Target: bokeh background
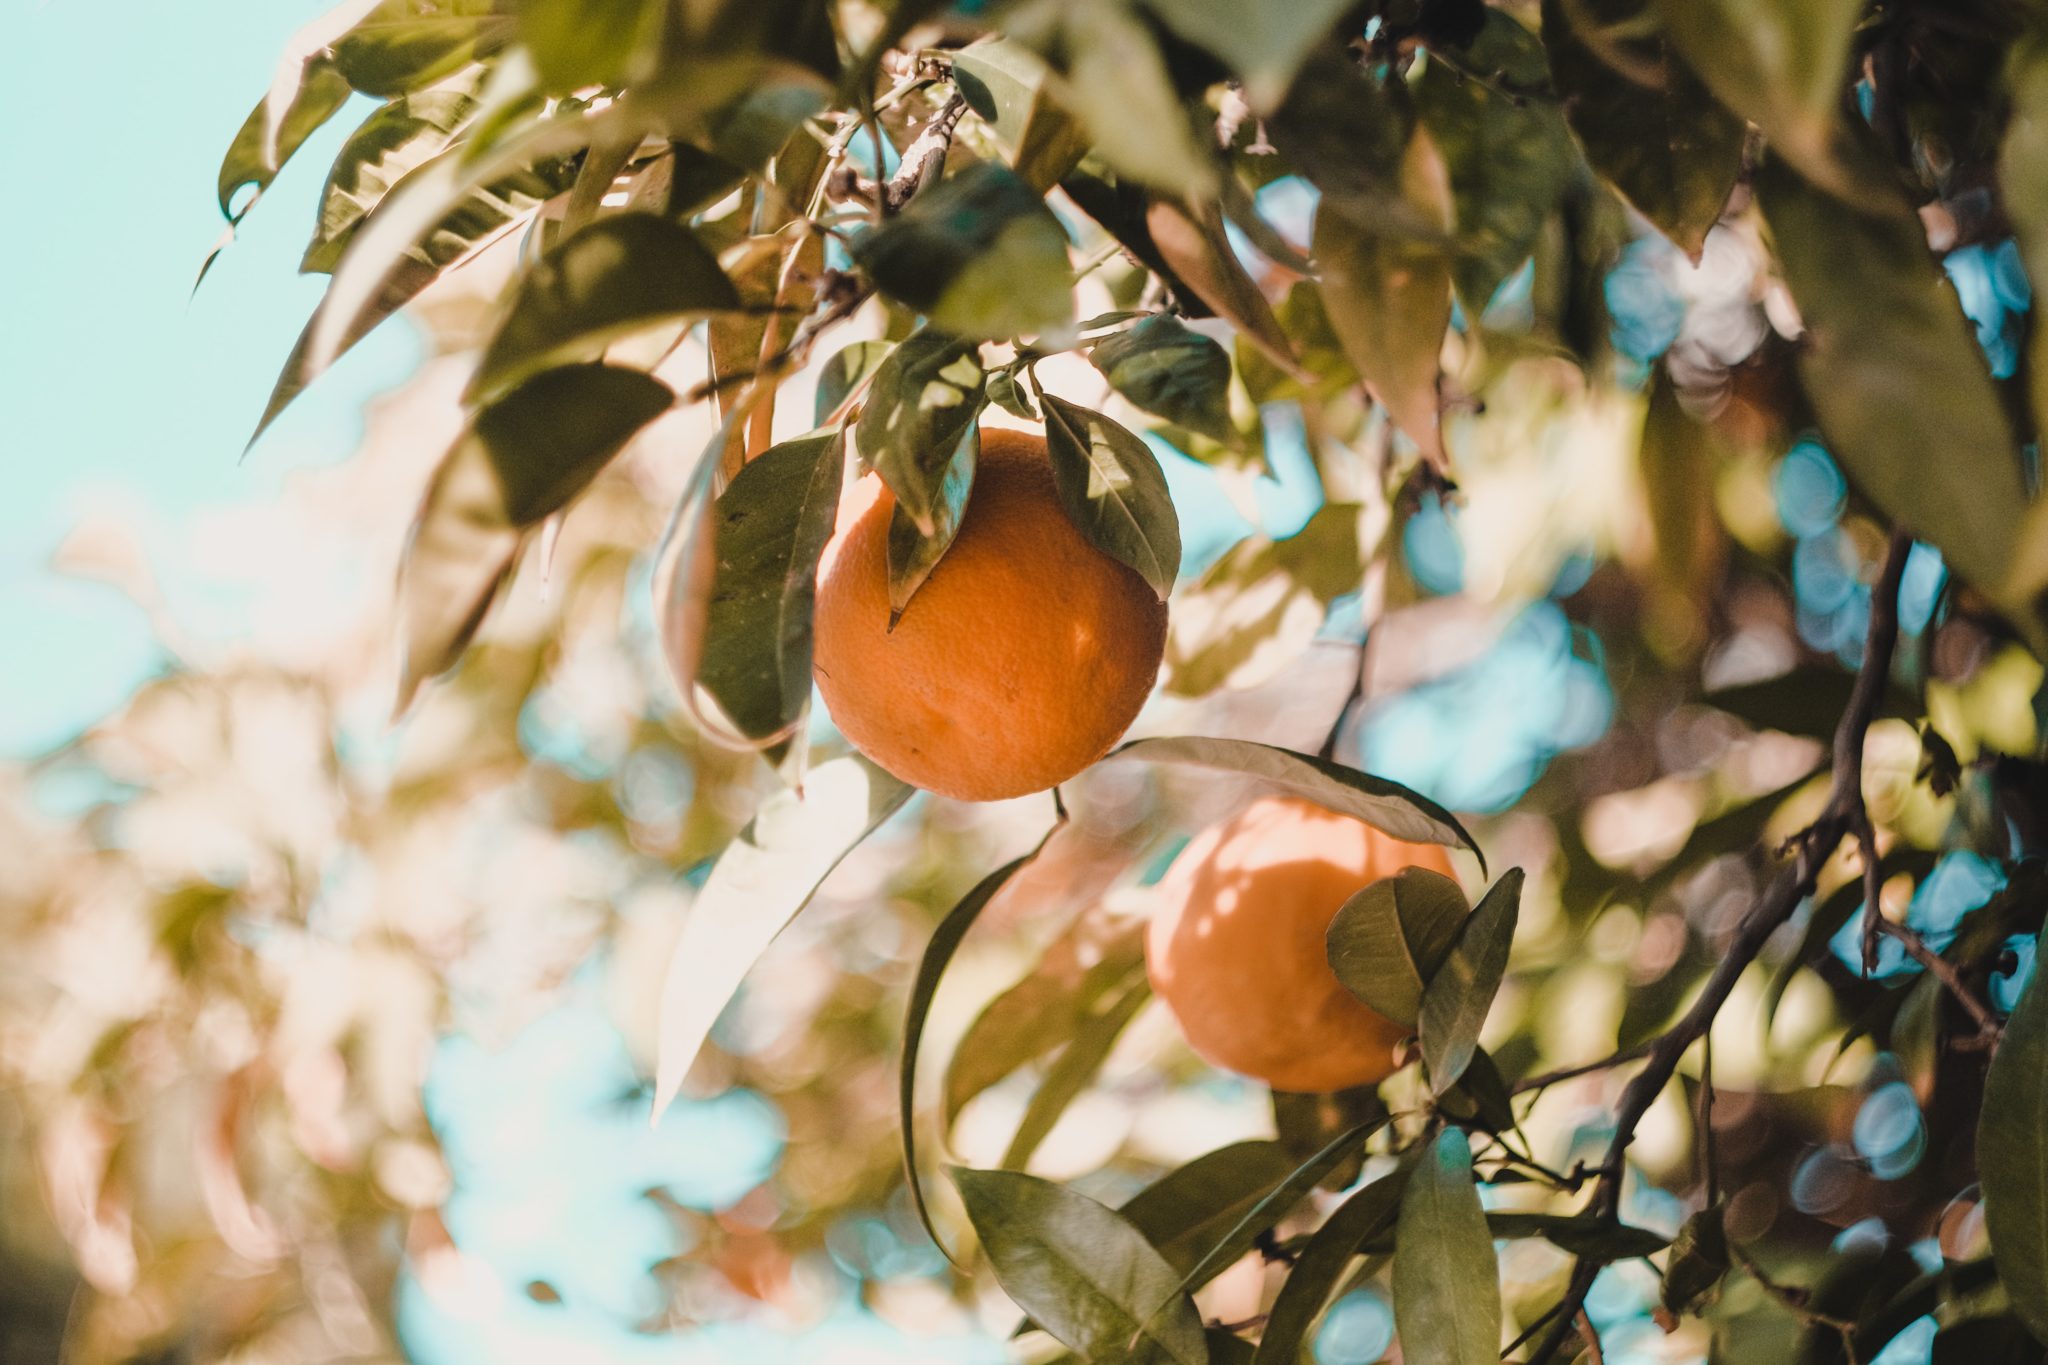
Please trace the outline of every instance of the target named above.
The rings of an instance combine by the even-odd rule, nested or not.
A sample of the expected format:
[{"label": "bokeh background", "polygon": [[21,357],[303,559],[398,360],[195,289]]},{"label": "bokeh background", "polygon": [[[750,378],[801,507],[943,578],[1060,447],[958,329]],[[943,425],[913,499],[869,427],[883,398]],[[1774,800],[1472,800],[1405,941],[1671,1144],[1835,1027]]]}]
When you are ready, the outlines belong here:
[{"label": "bokeh background", "polygon": [[[407,520],[457,421],[464,352],[489,315],[494,265],[470,265],[352,352],[244,456],[242,444],[322,283],[293,272],[345,114],[290,164],[193,294],[197,266],[220,233],[213,171],[287,37],[323,6],[299,0],[31,0],[0,17],[0,83],[15,119],[14,182],[37,209],[0,215],[8,273],[0,553],[0,1345],[1,1361],[1003,1361],[1015,1313],[987,1283],[957,1280],[905,1206],[895,1155],[894,1054],[906,980],[931,922],[987,869],[1033,845],[1052,817],[1045,797],[974,809],[918,798],[847,861],[758,969],[672,1111],[648,1124],[656,1000],[669,946],[711,859],[773,785],[763,764],[700,738],[662,675],[648,613],[650,550],[704,428],[691,413],[655,428],[539,548],[465,667],[393,724],[389,589]],[[1822,445],[1768,388],[1795,325],[1745,220],[1716,229],[1698,266],[1623,218],[1597,280],[1602,381],[1535,341],[1542,279],[1525,269],[1452,341],[1478,402],[1449,420],[1461,489],[1403,508],[1384,555],[1366,554],[1390,513],[1284,395],[1263,405],[1264,466],[1199,461],[1159,438],[1187,548],[1167,676],[1141,732],[1236,734],[1314,749],[1352,688],[1366,616],[1379,620],[1340,755],[1472,815],[1496,862],[1533,870],[1515,968],[1488,1038],[1511,1073],[1593,1059],[1642,1034],[1682,995],[1757,882],[1750,846],[1798,826],[1868,610],[1867,572],[1884,544]],[[1982,1243],[1971,1200],[1949,1202],[1903,1041],[1878,1048],[1853,1011],[1916,990],[1917,967],[1895,955],[1858,982],[1852,917],[1829,970],[1747,979],[1714,1035],[1732,1230],[1816,1274],[1846,1246],[1962,1256]],[[996,905],[941,995],[930,1042],[941,1057],[987,999],[1033,966],[1124,940],[1171,853],[1242,794],[1106,764],[1068,793],[1077,820]],[[1275,1131],[1264,1092],[1202,1068],[1146,1008],[1028,1160],[1107,1199],[1214,1146]],[[1905,649],[1957,754],[2033,749],[2038,664],[1946,615],[1940,557],[1918,546],[1906,573]],[[1871,763],[1899,901],[1938,948],[2006,884],[1999,865],[1948,844],[1971,813],[1913,783],[1921,744],[1904,721],[1879,722]],[[1607,1271],[1590,1306],[1617,1365],[1705,1359],[1705,1334],[1654,1326],[1655,1275],[1635,1262]],[[2029,298],[2009,242],[1946,258],[1994,371],[2011,373]],[[1670,1095],[1644,1126],[1627,1217],[1669,1234],[1685,1215],[1693,1117]],[[1557,1168],[1600,1151],[1609,1091],[1597,1075],[1547,1091],[1529,1127]],[[1393,1331],[1383,1287],[1366,1278],[1333,1309],[1314,1346],[1321,1365],[1380,1361]],[[1002,1158],[1044,1072],[1027,1066],[960,1113],[951,1144],[969,1162]],[[1536,1302],[1563,1274],[1561,1252],[1521,1241],[1503,1259],[1510,1297]],[[1657,457],[1657,403],[1711,415],[1712,450]],[[1211,1317],[1255,1313],[1264,1269],[1248,1261],[1204,1296]],[[1259,196],[1276,228],[1306,242],[1314,193],[1287,179]],[[1739,1287],[1719,1312],[1770,1326],[1777,1308]],[[1880,1365],[1926,1360],[1932,1320],[1889,1347]],[[1092,370],[1049,366],[1048,384],[1102,402]],[[2000,1004],[2032,967],[2018,938]],[[1666,355],[1675,391],[1650,392],[1651,362]],[[109,149],[91,178],[76,170],[81,145]],[[1723,706],[1678,705],[1703,685]]]}]

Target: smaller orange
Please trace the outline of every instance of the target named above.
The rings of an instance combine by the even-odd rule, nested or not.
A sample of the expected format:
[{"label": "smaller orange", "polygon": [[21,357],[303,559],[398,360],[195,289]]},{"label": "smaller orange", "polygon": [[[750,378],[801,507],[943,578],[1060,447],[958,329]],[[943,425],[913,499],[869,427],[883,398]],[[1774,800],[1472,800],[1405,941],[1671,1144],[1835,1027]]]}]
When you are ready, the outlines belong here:
[{"label": "smaller orange", "polygon": [[1344,988],[1327,961],[1326,934],[1337,912],[1355,892],[1412,866],[1451,875],[1448,852],[1439,846],[1404,843],[1360,821],[1297,798],[1267,797],[1191,841],[1159,885],[1159,903],[1147,933],[1147,964],[1154,991],[1174,1015],[1192,1049],[1211,1063],[1284,1091],[1324,1092],[1377,1083],[1397,1069],[1399,1047],[1410,1030],[1373,1011]]}]

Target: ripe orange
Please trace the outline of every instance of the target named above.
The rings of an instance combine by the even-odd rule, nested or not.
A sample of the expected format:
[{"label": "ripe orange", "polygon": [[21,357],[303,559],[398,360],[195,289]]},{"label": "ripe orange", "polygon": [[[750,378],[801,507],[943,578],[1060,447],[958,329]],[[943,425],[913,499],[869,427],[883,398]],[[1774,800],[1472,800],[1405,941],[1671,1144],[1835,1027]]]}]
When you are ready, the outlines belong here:
[{"label": "ripe orange", "polygon": [[902,780],[959,800],[997,800],[1039,791],[1066,780],[1104,755],[1133,721],[1157,677],[1165,642],[1168,610],[1138,573],[1091,545],[1072,524],[1059,501],[1043,436],[1007,430],[984,430],[975,481],[957,537],[891,631],[886,548],[894,497],[871,472],[853,481],[841,503],[837,529],[821,560],[814,614],[815,677],[835,724],[861,752]]},{"label": "ripe orange", "polygon": [[1330,922],[1348,898],[1368,885],[1414,865],[1450,875],[1449,855],[1442,847],[1401,842],[1363,823],[1298,798],[1260,798],[1232,819],[1201,834],[1179,855],[1159,886],[1160,902],[1148,929],[1146,961],[1154,990],[1175,1016],[1190,1046],[1209,1062],[1285,1091],[1321,1092],[1377,1083],[1397,1069],[1396,1049],[1410,1030],[1376,1013],[1343,988],[1327,960],[1325,941]]}]

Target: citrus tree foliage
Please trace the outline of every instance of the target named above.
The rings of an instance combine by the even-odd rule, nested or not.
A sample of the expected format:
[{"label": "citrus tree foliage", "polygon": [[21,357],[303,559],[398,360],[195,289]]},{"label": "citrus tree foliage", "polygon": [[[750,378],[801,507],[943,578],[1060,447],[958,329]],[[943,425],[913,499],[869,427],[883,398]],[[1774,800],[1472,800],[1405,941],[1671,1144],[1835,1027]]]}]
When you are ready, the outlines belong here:
[{"label": "citrus tree foliage", "polygon": [[[812,589],[848,448],[892,490],[891,607],[913,612],[971,497],[982,423],[1043,425],[1067,516],[1172,603],[1164,695],[1135,738],[997,857],[926,867],[908,896],[928,944],[889,984],[901,1063],[855,1143],[893,1126],[917,1219],[960,1270],[956,1294],[1007,1294],[1036,1358],[1264,1363],[1303,1360],[1348,1303],[1384,1302],[1408,1365],[1658,1358],[1756,1360],[2039,1359],[2048,1336],[2048,1009],[2032,981],[2045,789],[2038,755],[2048,538],[2035,495],[2046,364],[2024,318],[2048,266],[2048,26],[2024,4],[1838,0],[1020,0],[982,5],[854,0],[390,0],[349,6],[295,44],[227,155],[219,190],[236,216],[323,121],[363,113],[332,167],[304,267],[332,277],[260,420],[265,424],[379,321],[488,258],[509,272],[464,355],[463,428],[426,485],[400,574],[401,696],[497,687],[534,665],[471,643],[544,546],[618,478],[620,452],[662,468],[672,502],[618,547],[654,563],[648,610],[683,711],[648,734],[755,786],[651,856],[687,866],[718,851],[682,924],[661,999],[655,1105],[672,1099],[758,956],[897,816],[946,821],[809,717]],[[1156,1032],[1128,905],[1174,834],[1253,788],[1302,796],[1403,838],[1464,849],[1465,885],[1419,871],[1362,889],[1332,923],[1327,959],[1346,989],[1413,1034],[1405,1068],[1376,1090],[1271,1097],[1269,1126],[1201,1153],[1114,1142],[1081,1171],[1047,1161],[1065,1114],[1110,1089],[1135,1108],[1213,1081]],[[1257,474],[1281,447],[1306,452],[1318,510],[1198,554],[1176,470],[1259,512]],[[933,1029],[993,905],[1070,922],[961,1026]],[[229,893],[195,881],[163,899],[161,951],[197,970]],[[73,1097],[75,1123],[115,1124],[110,1088]],[[1306,661],[1363,638],[1330,691]],[[1502,718],[1553,692],[1564,698],[1530,734]],[[62,1229],[80,1249],[108,1242],[98,1214]]]}]

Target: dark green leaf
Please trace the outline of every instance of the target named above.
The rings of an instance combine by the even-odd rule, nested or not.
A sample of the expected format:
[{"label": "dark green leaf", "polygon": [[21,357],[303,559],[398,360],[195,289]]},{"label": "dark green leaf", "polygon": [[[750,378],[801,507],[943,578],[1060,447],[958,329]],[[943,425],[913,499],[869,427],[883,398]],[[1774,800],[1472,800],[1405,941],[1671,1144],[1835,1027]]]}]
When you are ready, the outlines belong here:
[{"label": "dark green leaf", "polygon": [[1292,344],[1258,285],[1250,278],[1229,242],[1219,206],[1209,202],[1193,208],[1164,198],[1151,201],[1142,219],[1148,242],[1172,277],[1219,316],[1229,321],[1274,364],[1290,375],[1302,375]]},{"label": "dark green leaf", "polygon": [[1036,849],[989,874],[963,897],[935,928],[922,954],[907,1002],[899,1071],[898,1118],[906,1181],[918,1217],[935,1244],[946,1250],[931,1219],[916,1158],[915,1083],[918,1054],[930,1006],[944,973],[969,929],[999,890],[1038,853]]},{"label": "dark green leaf", "polygon": [[818,561],[834,527],[844,465],[844,431],[840,429],[775,445],[745,465],[717,499],[716,566],[697,678],[740,732],[760,742],[784,736],[799,722],[808,704],[812,683],[812,610]]},{"label": "dark green leaf", "polygon": [[923,535],[935,535],[944,479],[963,436],[973,426],[984,397],[985,378],[975,343],[924,328],[904,340],[877,368],[856,430],[861,458],[879,473],[896,498],[899,506]]},{"label": "dark green leaf", "polygon": [[1434,1093],[1441,1096],[1463,1075],[1476,1050],[1478,1038],[1504,974],[1518,918],[1523,872],[1515,867],[1507,871],[1482,898],[1461,927],[1456,943],[1423,989],[1418,1019],[1421,1046]]},{"label": "dark green leaf", "polygon": [[1499,284],[1528,260],[1545,224],[1561,200],[1577,165],[1575,150],[1560,109],[1549,97],[1549,75],[1542,47],[1534,34],[1499,9],[1488,9],[1484,27],[1461,59],[1487,76],[1492,87],[1454,73],[1440,61],[1429,62],[1414,87],[1418,115],[1429,130],[1447,166],[1454,205],[1456,257],[1453,268],[1458,291],[1470,318],[1483,314]]},{"label": "dark green leaf", "polygon": [[1976,1143],[1987,1231],[1999,1273],[2014,1310],[2037,1339],[2048,1343],[2048,988],[2038,967],[2006,1023],[2004,1035],[1986,1077]]},{"label": "dark green leaf", "polygon": [[1402,84],[1382,85],[1339,44],[1329,43],[1310,53],[1282,105],[1263,122],[1267,133],[1287,162],[1321,190],[1323,206],[1375,231],[1441,232],[1446,225],[1448,203],[1420,218],[1398,189],[1404,152],[1409,146],[1414,119]]},{"label": "dark green leaf", "polygon": [[1147,5],[1171,31],[1183,39],[1207,50],[1239,75],[1247,99],[1254,109],[1265,113],[1278,105],[1311,48],[1330,39],[1338,20],[1354,7],[1353,0],[1204,0],[1147,0]]},{"label": "dark green leaf", "polygon": [[1027,420],[1040,420],[1040,415],[1027,394],[1017,380],[1015,370],[1001,369],[990,373],[987,384],[988,399],[1014,415]]},{"label": "dark green leaf", "polygon": [[1140,976],[1126,985],[1101,1012],[1084,1020],[1057,1059],[1051,1064],[1025,1110],[999,1164],[1007,1169],[1023,1169],[1065,1112],[1098,1075],[1117,1039],[1139,1010],[1152,998],[1149,980]]},{"label": "dark green leaf", "polygon": [[883,340],[866,340],[853,343],[834,354],[821,369],[816,390],[814,420],[822,424],[831,419],[850,396],[875,373],[893,349],[893,343]]},{"label": "dark green leaf", "polygon": [[477,103],[463,90],[437,89],[399,98],[378,109],[352,133],[333,163],[322,194],[317,229],[300,263],[302,272],[331,272],[360,222],[370,213],[396,183],[427,160],[445,150],[454,134],[474,113]]},{"label": "dark green leaf", "polygon": [[1326,951],[1333,970],[1346,989],[1382,1016],[1412,1029],[1419,1020],[1429,984],[1454,948],[1468,916],[1468,901],[1455,881],[1431,870],[1411,867],[1359,890],[1337,911],[1326,934]]},{"label": "dark green leaf", "polygon": [[268,100],[259,102],[238,131],[223,160],[216,183],[221,214],[237,224],[255,204],[255,195],[237,212],[232,203],[243,186],[253,185],[259,197],[298,148],[342,106],[353,92],[329,60],[317,58],[304,64],[299,83],[278,123],[274,148],[269,137]]},{"label": "dark green leaf", "polygon": [[967,338],[1007,339],[1069,329],[1073,321],[1072,276],[1065,230],[1037,192],[1006,167],[983,162],[949,178],[914,198],[905,210],[855,242],[854,257],[882,292],[926,314],[934,327]]},{"label": "dark green leaf", "polygon": [[1439,1098],[1439,1108],[1460,1122],[1491,1132],[1508,1131],[1516,1126],[1511,1093],[1495,1062],[1483,1047],[1474,1052],[1464,1073],[1455,1084]]},{"label": "dark green leaf", "polygon": [[400,576],[403,663],[398,707],[404,709],[423,680],[453,667],[512,567],[524,531],[568,504],[638,430],[672,405],[674,395],[665,385],[638,371],[583,364],[545,372],[478,413],[470,427],[443,459],[412,527]]},{"label": "dark green leaf", "polygon": [[1255,1346],[1221,1326],[1212,1326],[1204,1332],[1208,1344],[1210,1365],[1250,1365],[1255,1356]]},{"label": "dark green leaf", "polygon": [[1015,40],[1000,38],[961,49],[952,55],[955,87],[1012,153],[1012,168],[1029,187],[1042,194],[1074,168],[1086,150],[1086,138],[1072,117],[1052,97],[1045,81],[1049,71],[1042,59]]},{"label": "dark green leaf", "polygon": [[1229,414],[1230,357],[1218,343],[1167,314],[1158,314],[1098,343],[1088,357],[1119,394],[1139,408],[1218,441],[1231,445],[1239,439]]},{"label": "dark green leaf", "polygon": [[528,273],[481,361],[476,381],[478,392],[497,391],[559,358],[599,353],[606,343],[656,323],[734,309],[740,302],[736,288],[719,266],[716,257],[689,229],[651,213],[620,213],[602,219],[558,245]]},{"label": "dark green leaf", "polygon": [[1069,518],[1089,542],[1142,576],[1163,601],[1171,591],[1181,557],[1178,520],[1157,458],[1142,440],[1104,415],[1056,397],[1042,394],[1046,418],[1046,437],[1055,484]]},{"label": "dark green leaf", "polygon": [[1112,756],[1240,773],[1358,819],[1401,840],[1466,847],[1485,865],[1483,856],[1469,834],[1448,811],[1402,785],[1323,759],[1251,741],[1201,737],[1159,737],[1126,743]]},{"label": "dark green leaf", "polygon": [[1407,1161],[1390,1173],[1350,1195],[1310,1237],[1270,1309],[1253,1365],[1295,1365],[1301,1346],[1354,1256],[1372,1239],[1393,1229],[1413,1164]]},{"label": "dark green leaf", "polygon": [[922,533],[899,500],[892,512],[886,547],[891,628],[908,608],[913,595],[927,580],[953,542],[966,513],[979,458],[980,439],[978,426],[970,426],[961,436],[950,460],[946,463],[931,511],[932,531]]},{"label": "dark green leaf", "polygon": [[654,0],[517,0],[518,35],[533,59],[545,89],[560,95],[591,85],[613,85],[628,82],[660,34],[664,6]]},{"label": "dark green leaf", "polygon": [[1647,1257],[1670,1247],[1672,1240],[1649,1230],[1590,1214],[1570,1214],[1491,1212],[1486,1215],[1490,1235],[1497,1241],[1541,1237],[1567,1252],[1608,1261]]},{"label": "dark green leaf", "polygon": [[[1642,0],[1543,0],[1542,36],[1565,115],[1592,166],[1691,258],[1698,261],[1707,232],[1718,220],[1740,171],[1747,121],[1728,112],[1670,49],[1661,30],[1638,35],[1633,30],[1652,15]],[[1628,73],[1616,69],[1616,60],[1629,65]],[[1580,29],[1593,27],[1592,42]]]},{"label": "dark green leaf", "polygon": [[385,0],[332,45],[333,62],[355,90],[384,99],[417,91],[496,49],[510,36],[511,22],[494,0]]},{"label": "dark green leaf", "polygon": [[1724,1206],[1716,1203],[1690,1216],[1672,1242],[1660,1293],[1661,1304],[1668,1313],[1682,1316],[1696,1311],[1714,1295],[1731,1266],[1724,1223]]},{"label": "dark green leaf", "polygon": [[1462,1129],[1446,1128],[1437,1135],[1432,1149],[1420,1158],[1404,1189],[1398,1222],[1392,1284],[1396,1324],[1406,1365],[1498,1365],[1502,1316],[1496,1256],[1473,1178],[1470,1146]]},{"label": "dark green leaf", "polygon": [[1236,1143],[1198,1157],[1151,1184],[1121,1206],[1120,1211],[1178,1272],[1185,1274],[1234,1229],[1241,1220],[1297,1168],[1298,1162],[1277,1142],[1255,1140]]},{"label": "dark green leaf", "polygon": [[1020,1173],[955,1168],[952,1173],[1002,1288],[1028,1315],[1059,1340],[1089,1360],[1169,1361],[1176,1365],[1207,1365],[1208,1353],[1202,1323],[1173,1270],[1129,1223],[1114,1211],[1070,1189]]},{"label": "dark green leaf", "polygon": [[1859,212],[1816,189],[1780,163],[1771,162],[1759,173],[1757,189],[1785,276],[1807,329],[1798,355],[1800,374],[1831,449],[1855,483],[1889,516],[1938,548],[1957,574],[2005,608],[2015,624],[2039,648],[2048,637],[2031,593],[2008,581],[2023,533],[2028,498],[2017,441],[1954,290],[1929,254],[1921,221],[1901,199],[1880,216]]}]

